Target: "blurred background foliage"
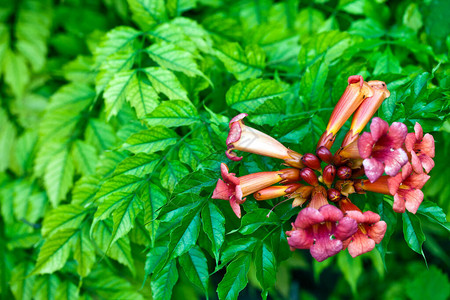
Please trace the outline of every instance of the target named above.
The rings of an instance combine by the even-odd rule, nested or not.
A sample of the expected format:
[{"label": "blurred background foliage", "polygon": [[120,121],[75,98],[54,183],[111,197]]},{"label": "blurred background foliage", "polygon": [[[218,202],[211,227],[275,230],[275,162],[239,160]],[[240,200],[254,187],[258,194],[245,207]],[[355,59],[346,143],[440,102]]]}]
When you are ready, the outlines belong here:
[{"label": "blurred background foliage", "polygon": [[[231,298],[314,299],[357,297],[363,299],[448,299],[450,263],[449,251],[450,175],[449,67],[450,37],[450,2],[445,0],[405,1],[362,0],[237,0],[233,1],[209,0],[0,0],[0,202],[0,291],[3,299],[159,299]],[[436,165],[424,190],[426,202],[416,216],[393,214],[390,197],[359,196],[355,203],[380,213],[389,226],[384,242],[376,250],[352,260],[346,251],[319,264],[305,251],[289,252],[284,233],[299,210],[290,210],[290,203],[277,207],[269,220],[257,223],[279,200],[262,203],[247,200],[242,225],[225,202],[209,199],[217,178],[220,162],[227,162],[224,152],[229,119],[239,112],[249,113],[249,122],[300,153],[311,152],[325,128],[329,115],[347,83],[349,74],[386,81],[391,94],[377,114],[388,122],[403,121],[411,130],[417,120],[436,140]],[[279,168],[278,161],[245,154],[243,162],[228,164],[239,175]],[[343,138],[347,124],[335,145]]]}]

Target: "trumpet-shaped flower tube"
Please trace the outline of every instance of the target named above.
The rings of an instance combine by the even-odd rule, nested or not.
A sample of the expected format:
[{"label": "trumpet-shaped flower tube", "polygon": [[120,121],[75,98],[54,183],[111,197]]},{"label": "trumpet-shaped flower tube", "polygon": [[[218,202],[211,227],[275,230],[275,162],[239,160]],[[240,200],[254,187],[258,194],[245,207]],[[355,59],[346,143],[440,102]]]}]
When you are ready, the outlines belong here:
[{"label": "trumpet-shaped flower tube", "polygon": [[312,207],[308,207],[301,210],[292,226],[292,230],[286,232],[291,250],[298,249],[310,249],[310,253],[316,260],[320,262],[340,252],[343,248],[343,241],[347,239],[357,231],[357,224],[355,220],[348,217],[344,217],[343,213],[336,207],[328,204],[323,206],[318,209]]},{"label": "trumpet-shaped flower tube", "polygon": [[301,206],[311,198],[312,193],[314,189],[314,187],[306,185],[302,185],[301,187],[296,190],[296,191],[289,195],[289,199],[294,199],[292,206],[293,207]]},{"label": "trumpet-shaped flower tube", "polygon": [[279,186],[271,186],[258,191],[254,193],[254,198],[257,200],[267,200],[289,195],[293,193],[299,188],[303,186],[302,184],[298,183],[290,183],[292,184],[288,184]]},{"label": "trumpet-shaped flower tube", "polygon": [[371,182],[376,181],[384,172],[390,176],[395,176],[401,168],[403,166],[408,162],[408,157],[405,151],[401,148],[405,140],[407,132],[407,128],[405,124],[397,122],[392,123],[390,127],[387,122],[377,117],[372,119],[372,122],[370,126],[371,132],[364,132],[357,141],[360,157],[364,159],[363,164],[366,175]]},{"label": "trumpet-shaped flower tube", "polygon": [[347,199],[343,199],[338,203],[345,216],[352,218],[358,223],[358,230],[348,239],[343,242],[343,249],[347,248],[352,257],[356,257],[360,255],[373,250],[376,244],[380,243],[384,237],[388,225],[384,221],[380,221],[380,216],[372,211],[361,212],[361,210]]},{"label": "trumpet-shaped flower tube", "polygon": [[346,135],[342,143],[341,147],[343,148],[357,139],[359,135],[377,110],[381,105],[384,100],[390,96],[390,93],[385,83],[382,81],[374,80],[376,81],[369,81],[368,84],[373,90],[373,95],[365,99],[356,111],[353,117],[350,129]]},{"label": "trumpet-shaped flower tube", "polygon": [[428,134],[423,135],[423,130],[420,124],[416,122],[414,127],[415,133],[408,133],[405,140],[405,145],[406,149],[411,156],[411,161],[413,168],[416,173],[423,173],[423,169],[425,169],[425,173],[429,173],[435,164],[432,158],[435,156],[435,145],[433,136],[427,133]]},{"label": "trumpet-shaped flower tube", "polygon": [[294,168],[277,171],[267,172],[261,172],[247,175],[240,177],[236,177],[234,173],[229,173],[229,170],[226,164],[222,163],[221,166],[221,173],[223,181],[219,178],[217,184],[212,196],[213,199],[219,199],[228,200],[235,214],[240,218],[241,216],[241,212],[239,204],[242,204],[247,198],[242,198],[264,188],[279,182],[286,183],[300,180],[299,170]]},{"label": "trumpet-shaped flower tube", "polygon": [[238,157],[232,150],[237,150],[285,160],[286,163],[294,167],[300,168],[304,167],[301,161],[302,155],[287,148],[275,139],[264,133],[251,127],[245,125],[243,120],[248,114],[242,113],[232,119],[229,124],[230,129],[228,137],[226,141],[227,147],[226,155],[230,160],[238,161],[242,159],[242,157]]},{"label": "trumpet-shaped flower tube", "polygon": [[410,212],[414,214],[416,213],[420,205],[423,200],[424,195],[421,190],[424,185],[428,180],[431,177],[423,173],[419,174],[414,173],[410,164],[406,164],[402,169],[402,171],[395,176],[388,179],[388,185],[390,193],[394,195],[394,199],[393,210],[399,213],[405,212],[405,208]]},{"label": "trumpet-shaped flower tube", "polygon": [[321,137],[317,145],[317,148],[324,146],[329,149],[330,149],[334,142],[336,134],[348,119],[362,103],[364,99],[373,96],[372,88],[364,81],[362,76],[356,75],[348,77],[348,85],[333,111],[328,124],[326,130]]}]

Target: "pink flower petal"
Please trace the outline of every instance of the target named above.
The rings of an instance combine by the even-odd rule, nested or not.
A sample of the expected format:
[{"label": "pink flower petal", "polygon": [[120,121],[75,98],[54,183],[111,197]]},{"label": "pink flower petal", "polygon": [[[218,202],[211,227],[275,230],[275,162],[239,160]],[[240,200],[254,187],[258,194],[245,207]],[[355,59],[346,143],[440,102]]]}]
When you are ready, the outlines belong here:
[{"label": "pink flower petal", "polygon": [[316,209],[309,207],[304,208],[306,209],[301,210],[296,219],[294,225],[296,228],[300,228],[305,229],[315,224],[316,224],[320,223],[324,221],[324,218],[322,214]]},{"label": "pink flower petal", "polygon": [[233,143],[238,142],[241,137],[242,130],[240,122],[235,122],[231,123],[230,121],[230,130],[228,136],[226,140],[226,145],[229,146]]},{"label": "pink flower petal", "polygon": [[321,207],[320,207],[318,211],[321,213],[324,219],[324,221],[336,222],[342,219],[343,215],[342,211],[340,210],[336,207],[332,205],[328,204]]},{"label": "pink flower petal", "polygon": [[227,150],[226,149],[225,155],[226,153],[227,158],[229,158],[229,159],[234,161],[238,161],[242,160],[243,157],[238,157],[236,153],[231,151],[235,150],[233,149],[235,148],[231,148]]},{"label": "pink flower petal", "polygon": [[432,158],[431,158],[427,155],[423,154],[419,156],[419,158],[423,167],[424,168],[426,173],[428,173],[434,168],[435,164]]},{"label": "pink flower petal", "polygon": [[339,222],[339,223],[336,227],[335,233],[334,234],[336,238],[340,240],[344,240],[348,238],[354,234],[357,231],[358,227],[357,222],[353,219],[349,217],[343,217]]},{"label": "pink flower petal", "polygon": [[385,135],[388,131],[389,127],[388,123],[380,118],[376,117],[374,118],[373,118],[370,126],[371,134],[374,141],[377,141],[381,136]]},{"label": "pink flower petal", "polygon": [[241,210],[240,206],[236,201],[236,200],[235,196],[232,196],[229,201],[230,203],[231,208],[238,218],[241,218]]},{"label": "pink flower petal", "polygon": [[403,196],[396,193],[394,196],[393,210],[398,213],[404,213],[405,211],[405,201]]},{"label": "pink flower petal", "polygon": [[372,183],[374,182],[383,174],[384,168],[383,164],[374,158],[365,158],[363,162],[364,169],[365,173],[368,178]]},{"label": "pink flower petal", "polygon": [[390,152],[390,153],[386,155],[384,162],[385,165],[384,170],[388,176],[395,176],[399,171],[408,161],[408,157],[406,153],[403,149],[400,148]]},{"label": "pink flower petal", "polygon": [[402,168],[401,175],[402,173],[402,179],[403,181],[407,179],[411,174],[413,171],[411,164],[405,164]]},{"label": "pink flower petal", "polygon": [[422,140],[423,136],[423,130],[421,126],[417,121],[414,126],[415,136],[417,141],[418,141]]},{"label": "pink flower petal", "polygon": [[377,222],[371,226],[370,227],[366,227],[368,236],[372,239],[373,239],[376,244],[379,244],[382,240],[384,237],[387,227],[387,226],[386,222],[382,221],[378,221],[380,222]]},{"label": "pink flower petal", "polygon": [[212,198],[214,199],[218,199],[229,200],[229,199],[232,194],[228,186],[225,182],[220,179],[219,178],[216,187],[213,192]]},{"label": "pink flower petal", "polygon": [[429,180],[430,176],[425,174],[418,174],[412,173],[407,179],[403,181],[404,184],[412,188],[418,189],[422,189],[426,182]]},{"label": "pink flower petal", "polygon": [[359,138],[357,144],[358,142],[358,148],[361,158],[365,159],[371,156],[373,146],[375,143],[374,139],[373,139],[371,134],[368,132],[364,132]]},{"label": "pink flower petal", "polygon": [[432,158],[435,156],[435,144],[434,137],[430,134],[427,133],[423,138],[422,142],[420,144],[420,150],[425,154]]},{"label": "pink flower petal", "polygon": [[416,213],[419,207],[423,200],[424,195],[422,191],[417,189],[411,189],[413,190],[406,191],[405,196],[406,201],[405,206],[407,210],[414,214]]},{"label": "pink flower petal", "polygon": [[230,129],[232,125],[232,124],[241,120],[248,116],[248,114],[244,113],[240,113],[242,114],[239,114],[230,120],[229,125]]},{"label": "pink flower petal", "polygon": [[365,218],[365,223],[368,224],[374,224],[380,221],[380,216],[377,214],[371,211],[367,211],[363,213],[363,214]]},{"label": "pink flower petal", "polygon": [[414,133],[408,133],[405,139],[405,146],[407,151],[409,152],[413,150],[416,142],[416,137]]},{"label": "pink flower petal", "polygon": [[407,133],[407,126],[404,124],[400,122],[396,122],[392,123],[389,129],[389,131],[387,135],[391,141],[391,145],[390,146],[395,149],[400,148],[403,144],[405,140]]},{"label": "pink flower petal", "polygon": [[355,210],[349,210],[347,211],[346,212],[346,216],[351,218],[355,220],[358,224],[363,223],[365,223],[366,219],[362,212]]},{"label": "pink flower petal", "polygon": [[348,246],[348,250],[351,256],[354,258],[362,254],[369,252],[374,249],[375,245],[375,242],[371,239],[366,236],[368,235],[362,234],[359,230],[358,233],[354,235],[352,240]]},{"label": "pink flower petal", "polygon": [[401,172],[400,174],[399,172],[396,176],[388,178],[388,185],[389,191],[391,195],[395,195],[396,194],[399,187],[403,180]]},{"label": "pink flower petal", "polygon": [[414,172],[418,173],[419,174],[423,173],[423,167],[421,161],[418,157],[414,151],[410,151],[411,157],[411,164],[413,168]]},{"label": "pink flower petal", "polygon": [[239,179],[236,177],[234,173],[229,173],[229,170],[226,164],[222,163],[221,164],[221,173],[222,177],[225,182],[226,183],[230,183],[235,185],[239,185],[240,183]]},{"label": "pink flower petal", "polygon": [[298,229],[286,232],[288,244],[292,247],[298,249],[308,249],[313,245],[314,241],[313,237],[310,232],[307,231],[302,229]]},{"label": "pink flower petal", "polygon": [[310,251],[311,255],[319,262],[320,262],[330,257],[335,255],[341,251],[342,249],[342,241],[338,239],[334,239],[334,240],[326,237],[322,237],[324,238],[317,239],[315,243],[311,246]]}]

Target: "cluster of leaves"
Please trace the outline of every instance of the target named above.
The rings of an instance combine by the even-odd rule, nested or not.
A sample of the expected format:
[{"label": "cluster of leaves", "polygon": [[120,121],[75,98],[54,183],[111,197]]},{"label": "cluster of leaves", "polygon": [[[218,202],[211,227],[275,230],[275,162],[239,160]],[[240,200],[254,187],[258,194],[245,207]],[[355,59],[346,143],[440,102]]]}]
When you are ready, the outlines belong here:
[{"label": "cluster of leaves", "polygon": [[[56,3],[49,0],[0,1],[0,202],[0,293],[18,299],[119,299],[164,299],[202,296],[235,300],[250,280],[249,297],[256,286],[264,297],[284,298],[293,295],[326,292],[345,295],[348,282],[355,294],[359,283],[392,277],[397,279],[414,273],[416,284],[409,284],[408,298],[427,298],[427,292],[436,293],[437,289],[421,289],[422,283],[436,282],[443,298],[449,296],[449,283],[443,271],[433,266],[429,275],[417,276],[423,266],[412,266],[405,272],[385,274],[383,265],[395,269],[396,263],[414,260],[398,241],[396,227],[402,227],[408,247],[425,256],[422,246],[426,232],[430,246],[425,249],[431,264],[450,263],[441,240],[448,240],[449,225],[439,204],[450,212],[447,160],[450,141],[448,52],[450,47],[448,1],[429,1],[420,5],[408,0],[395,5],[370,0],[302,1],[243,0],[230,2],[219,0],[68,0]],[[210,200],[224,154],[229,119],[239,112],[249,113],[249,121],[300,153],[312,151],[325,126],[333,106],[346,86],[347,76],[355,74],[386,81],[392,96],[383,103],[378,115],[389,122],[403,121],[411,128],[417,120],[427,132],[436,132],[437,148],[436,166],[426,190],[426,198],[417,215],[392,213],[391,197],[360,196],[357,203],[379,213],[389,229],[378,251],[353,260],[345,253],[319,264],[288,248],[285,232],[298,211],[286,203],[276,207],[267,219],[268,212],[278,201],[258,203],[249,199],[243,206],[246,214],[238,221],[226,201]],[[230,163],[230,168],[239,175],[276,169],[279,161],[247,155],[242,163]],[[328,289],[312,291],[300,280],[320,282],[320,273],[329,266],[326,273],[345,275],[341,281],[336,275]],[[377,293],[389,296],[401,294],[401,287],[383,283]],[[373,267],[363,271],[362,263],[371,262]],[[288,280],[294,273],[299,280]]]}]

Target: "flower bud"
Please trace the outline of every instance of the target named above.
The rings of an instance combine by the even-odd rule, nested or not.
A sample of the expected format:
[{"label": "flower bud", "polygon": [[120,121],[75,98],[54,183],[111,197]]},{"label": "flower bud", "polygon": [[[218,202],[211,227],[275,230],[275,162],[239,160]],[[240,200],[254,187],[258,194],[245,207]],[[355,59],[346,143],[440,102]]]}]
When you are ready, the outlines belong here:
[{"label": "flower bud", "polygon": [[353,185],[356,192],[356,193],[360,194],[364,194],[366,193],[364,189],[363,188],[363,180],[359,179],[355,179],[357,180],[354,180],[354,185]]},{"label": "flower bud", "polygon": [[328,199],[333,202],[336,202],[340,200],[341,196],[341,194],[337,189],[331,188],[332,189],[328,189],[327,192]]},{"label": "flower bud", "polygon": [[279,183],[287,183],[294,182],[300,180],[300,170],[299,170],[295,168],[287,168],[289,169],[285,169],[278,171],[280,172],[279,174],[282,179],[283,180]]},{"label": "flower bud", "polygon": [[333,156],[331,152],[327,147],[323,146],[321,146],[316,150],[316,154],[320,160],[321,160],[327,163],[327,164],[331,163]]},{"label": "flower bud", "polygon": [[337,176],[341,179],[346,179],[350,178],[352,174],[352,169],[347,166],[342,166],[337,169]]},{"label": "flower bud", "polygon": [[305,166],[315,170],[320,170],[321,168],[321,164],[320,160],[313,154],[311,153],[307,153],[303,155],[301,159],[303,163]]},{"label": "flower bud", "polygon": [[300,172],[300,176],[304,181],[313,186],[317,186],[318,184],[318,180],[317,176],[314,171],[310,168],[303,168]]},{"label": "flower bud", "polygon": [[328,165],[324,168],[323,173],[323,181],[327,187],[331,187],[331,185],[333,182],[335,178],[336,173],[336,169],[334,165]]}]

